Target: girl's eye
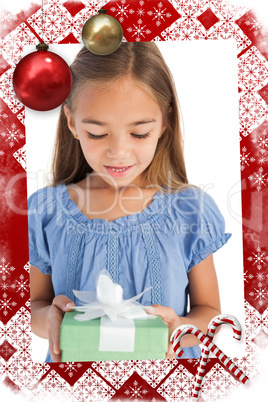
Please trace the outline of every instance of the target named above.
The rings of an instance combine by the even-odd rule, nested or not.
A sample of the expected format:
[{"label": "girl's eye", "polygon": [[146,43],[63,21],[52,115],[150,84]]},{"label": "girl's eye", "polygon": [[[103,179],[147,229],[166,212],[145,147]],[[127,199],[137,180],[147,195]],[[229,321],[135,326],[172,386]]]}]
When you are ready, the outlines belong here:
[{"label": "girl's eye", "polygon": [[135,138],[141,139],[146,138],[149,136],[149,133],[143,134],[137,134],[131,133],[131,135]]},{"label": "girl's eye", "polygon": [[[88,132],[88,134],[89,138],[98,140],[103,138],[106,137],[107,134],[99,135],[95,135],[91,133]],[[147,138],[149,135],[149,133],[141,134],[137,134],[131,133],[131,134],[134,138],[141,139]]]},{"label": "girl's eye", "polygon": [[106,134],[102,135],[95,135],[88,132],[88,134],[89,138],[98,140],[103,138],[107,135]]}]

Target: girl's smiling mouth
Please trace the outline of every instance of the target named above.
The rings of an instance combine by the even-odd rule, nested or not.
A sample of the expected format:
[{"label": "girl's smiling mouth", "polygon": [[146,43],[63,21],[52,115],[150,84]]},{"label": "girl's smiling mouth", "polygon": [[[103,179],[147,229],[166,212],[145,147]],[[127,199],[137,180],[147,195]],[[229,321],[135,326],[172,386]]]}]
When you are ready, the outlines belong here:
[{"label": "girl's smiling mouth", "polygon": [[108,174],[109,173],[111,176],[116,177],[121,177],[125,176],[131,171],[134,166],[135,165],[131,165],[131,166],[120,167],[110,166],[104,166]]}]

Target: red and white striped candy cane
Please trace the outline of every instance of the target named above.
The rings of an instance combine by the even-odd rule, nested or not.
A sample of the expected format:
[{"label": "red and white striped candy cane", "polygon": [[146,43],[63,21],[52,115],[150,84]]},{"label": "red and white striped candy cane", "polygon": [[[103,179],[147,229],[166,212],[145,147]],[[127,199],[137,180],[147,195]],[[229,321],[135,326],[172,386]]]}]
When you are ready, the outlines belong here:
[{"label": "red and white striped candy cane", "polygon": [[[214,336],[216,330],[219,325],[224,324],[228,324],[232,326],[233,332],[233,337],[238,340],[242,339],[241,338],[241,326],[238,320],[234,316],[221,314],[213,318],[210,322],[208,326],[207,334],[206,335],[212,340]],[[198,397],[205,371],[209,355],[209,349],[205,346],[203,346],[201,356],[197,368],[196,374],[194,380],[192,389],[191,394],[192,397]]]},{"label": "red and white striped candy cane", "polygon": [[197,337],[210,351],[216,355],[216,356],[227,369],[232,372],[233,375],[240,381],[245,384],[249,379],[232,361],[232,360],[225,355],[202,331],[195,326],[191,325],[184,325],[179,327],[172,333],[171,337],[171,341],[173,345],[173,349],[176,354],[180,357],[183,353],[183,351],[180,347],[180,341],[183,336],[187,334],[191,334]]}]

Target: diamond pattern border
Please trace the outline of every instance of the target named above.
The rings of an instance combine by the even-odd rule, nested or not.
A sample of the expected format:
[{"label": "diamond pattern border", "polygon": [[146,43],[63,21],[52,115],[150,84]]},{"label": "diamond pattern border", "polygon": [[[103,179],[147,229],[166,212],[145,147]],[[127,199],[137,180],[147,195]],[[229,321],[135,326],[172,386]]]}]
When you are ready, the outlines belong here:
[{"label": "diamond pattern border", "polygon": [[[267,347],[268,331],[268,218],[268,179],[267,175],[268,123],[268,45],[267,29],[260,24],[255,14],[245,6],[237,6],[222,0],[154,0],[150,2],[143,0],[111,0],[105,6],[108,12],[121,22],[127,41],[166,40],[235,39],[237,43],[240,113],[241,175],[242,184],[245,299],[246,333],[246,349],[244,358],[234,360],[251,378],[257,375],[261,348]],[[50,399],[60,395],[67,401],[137,400],[166,401],[190,400],[190,390],[196,361],[157,361],[36,364],[31,361],[31,342],[29,296],[29,270],[27,255],[26,219],[15,222],[4,199],[0,197],[0,205],[4,218],[1,228],[0,271],[1,280],[0,293],[0,377],[4,387],[24,397],[40,400]],[[2,11],[0,39],[0,164],[3,175],[0,184],[5,191],[5,179],[17,173],[25,174],[26,160],[24,126],[24,107],[15,96],[12,86],[12,74],[26,44],[35,45],[41,34],[41,5],[32,5],[17,14],[7,11]],[[101,8],[101,0],[86,1],[44,0],[44,33],[50,43],[78,43],[81,38],[81,29],[85,21]],[[205,376],[201,394],[202,400],[213,400],[229,396],[238,384],[215,360],[211,358],[210,370]],[[26,203],[26,185],[20,183],[12,196],[21,203]],[[20,243],[13,239],[13,233],[18,228],[24,228]]]}]

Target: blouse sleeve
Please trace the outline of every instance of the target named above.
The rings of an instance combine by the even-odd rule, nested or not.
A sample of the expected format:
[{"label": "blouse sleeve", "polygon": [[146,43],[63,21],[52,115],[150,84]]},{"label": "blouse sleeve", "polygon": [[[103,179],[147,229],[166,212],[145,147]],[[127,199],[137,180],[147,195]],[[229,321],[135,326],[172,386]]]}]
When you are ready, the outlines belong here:
[{"label": "blouse sleeve", "polygon": [[225,221],[215,202],[211,196],[204,192],[200,192],[201,195],[199,199],[199,207],[192,230],[189,251],[189,262],[188,271],[194,266],[196,265],[223,246],[232,235],[229,233],[225,233]]},{"label": "blouse sleeve", "polygon": [[46,208],[48,201],[46,189],[42,189],[31,195],[28,200],[28,228],[29,250],[29,260],[30,264],[37,267],[42,273],[47,274],[51,274],[51,266],[49,250],[46,234],[45,228],[47,221],[47,212]]}]

